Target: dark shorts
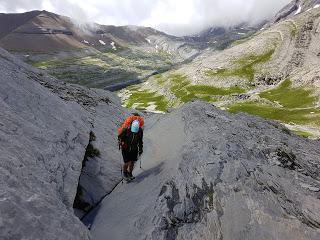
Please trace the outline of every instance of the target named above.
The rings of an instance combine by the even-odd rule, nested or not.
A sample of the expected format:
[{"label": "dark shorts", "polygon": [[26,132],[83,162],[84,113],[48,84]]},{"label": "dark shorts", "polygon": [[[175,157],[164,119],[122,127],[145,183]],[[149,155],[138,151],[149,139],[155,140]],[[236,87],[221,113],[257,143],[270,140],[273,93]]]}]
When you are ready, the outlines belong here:
[{"label": "dark shorts", "polygon": [[122,154],[124,162],[126,163],[132,161],[136,162],[137,160],[138,162],[138,152],[130,152],[123,150],[122,149]]}]

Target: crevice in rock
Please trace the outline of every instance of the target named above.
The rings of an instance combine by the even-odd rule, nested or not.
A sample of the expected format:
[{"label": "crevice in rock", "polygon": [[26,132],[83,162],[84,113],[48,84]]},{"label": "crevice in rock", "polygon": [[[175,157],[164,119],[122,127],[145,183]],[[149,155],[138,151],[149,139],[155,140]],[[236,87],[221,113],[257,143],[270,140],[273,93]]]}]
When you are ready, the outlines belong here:
[{"label": "crevice in rock", "polygon": [[96,140],[96,138],[95,134],[91,131],[90,130],[89,138],[89,142],[86,148],[85,154],[82,162],[82,166],[81,173],[79,178],[76,196],[73,205],[74,210],[76,215],[80,218],[89,211],[92,207],[90,203],[85,199],[88,198],[88,195],[83,187],[82,185],[81,187],[80,180],[81,176],[84,172],[84,167],[85,169],[86,164],[89,160],[91,158],[100,156],[100,151],[94,147],[92,143]]},{"label": "crevice in rock", "polygon": [[215,192],[213,188],[214,186],[212,183],[208,184],[203,178],[201,188],[194,184],[191,187],[191,194],[190,191],[190,187],[186,185],[186,196],[184,197],[180,196],[179,191],[174,181],[169,181],[162,188],[159,197],[165,199],[168,211],[165,215],[161,220],[159,228],[164,232],[164,240],[173,240],[177,239],[179,228],[186,224],[197,223],[201,222],[202,220],[206,218],[206,214],[214,210],[215,206]]},{"label": "crevice in rock", "polygon": [[284,168],[287,168],[291,170],[296,170],[297,168],[301,168],[301,167],[297,162],[296,157],[292,152],[288,152],[284,150],[279,148],[277,151],[277,153],[278,161],[280,162],[280,166]]},{"label": "crevice in rock", "polygon": [[[117,188],[119,184],[123,183],[123,179],[117,183],[117,185],[116,183],[112,190],[104,195],[96,204],[92,205],[90,205],[89,209],[81,216],[79,216],[80,219],[88,228],[90,230],[92,223],[94,220],[96,213],[95,211],[99,208],[99,206],[103,200],[107,197]],[[91,216],[92,215],[94,216]]]}]

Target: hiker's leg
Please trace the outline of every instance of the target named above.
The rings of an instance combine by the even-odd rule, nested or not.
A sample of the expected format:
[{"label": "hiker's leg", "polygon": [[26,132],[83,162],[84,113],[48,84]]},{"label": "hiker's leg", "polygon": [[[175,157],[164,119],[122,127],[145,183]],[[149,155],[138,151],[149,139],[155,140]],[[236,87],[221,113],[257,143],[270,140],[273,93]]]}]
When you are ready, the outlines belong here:
[{"label": "hiker's leg", "polygon": [[128,171],[131,175],[134,168],[134,161],[130,161],[129,163],[129,167]]},{"label": "hiker's leg", "polygon": [[122,150],[123,162],[124,160],[123,169],[123,174],[124,178],[127,178],[128,176],[129,168],[128,153],[126,151]]},{"label": "hiker's leg", "polygon": [[129,170],[130,162],[125,162],[127,163],[124,163],[123,167],[123,171],[124,173],[129,172]]}]

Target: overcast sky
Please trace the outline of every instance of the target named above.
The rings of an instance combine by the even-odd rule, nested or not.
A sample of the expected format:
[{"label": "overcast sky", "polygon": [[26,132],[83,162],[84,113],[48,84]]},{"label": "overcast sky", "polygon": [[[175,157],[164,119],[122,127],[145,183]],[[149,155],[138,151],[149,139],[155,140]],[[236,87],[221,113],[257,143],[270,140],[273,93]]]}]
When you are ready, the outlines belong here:
[{"label": "overcast sky", "polygon": [[237,24],[245,21],[250,22],[257,22],[271,17],[291,0],[0,0],[0,12],[23,12],[33,10],[45,10],[72,17],[79,21],[91,21],[108,25],[133,25],[150,26],[174,35],[186,35],[196,33],[210,26],[228,26]]}]

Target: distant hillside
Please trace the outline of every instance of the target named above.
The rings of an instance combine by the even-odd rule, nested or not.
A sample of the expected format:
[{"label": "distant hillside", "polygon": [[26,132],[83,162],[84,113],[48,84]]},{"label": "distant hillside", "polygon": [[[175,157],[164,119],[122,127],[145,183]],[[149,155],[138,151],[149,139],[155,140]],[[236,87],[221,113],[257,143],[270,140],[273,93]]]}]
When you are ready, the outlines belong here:
[{"label": "distant hillside", "polygon": [[[277,21],[268,23],[252,36],[232,43],[231,47],[221,51],[206,50],[191,62],[169,72],[150,77],[145,83],[125,89],[120,94],[126,106],[149,111],[164,111],[195,99],[205,100],[232,112],[242,111],[281,121],[305,136],[313,135],[320,136],[320,97],[320,4],[316,1],[294,1],[276,15],[284,17]],[[293,5],[296,10],[292,10]]]},{"label": "distant hillside", "polygon": [[79,25],[70,18],[45,11],[34,11],[20,14],[0,14],[0,46],[18,56],[23,60],[66,82],[77,83],[91,87],[103,88],[113,86],[121,87],[127,84],[132,84],[154,74],[168,70],[175,64],[186,60],[194,56],[199,52],[198,47],[187,43],[183,39],[172,36],[148,27],[126,26],[106,26],[93,23]]},{"label": "distant hillside", "polygon": [[233,42],[252,35],[258,28],[243,24],[229,29],[214,27],[210,28],[194,36],[180,37],[172,36],[148,27],[126,26],[108,26],[91,23],[79,25],[70,18],[45,11],[33,11],[20,14],[0,14],[0,46],[18,56],[24,61],[38,68],[45,70],[50,74],[65,82],[76,83],[90,87],[105,88],[113,90],[120,89],[128,85],[140,82],[153,75],[165,72],[180,64],[189,62],[206,48],[221,49],[227,48]]},{"label": "distant hillside", "polygon": [[[133,44],[140,45],[148,43],[147,37],[151,35],[158,35],[170,38],[170,36],[151,28],[124,26],[126,27],[106,26],[96,24],[78,25],[69,18],[45,11],[34,11],[20,14],[0,14],[0,46],[10,51],[37,52],[42,52],[47,53],[51,51],[56,51],[76,49],[87,48],[93,48],[98,50],[105,49],[111,49],[116,47],[116,45]],[[112,42],[117,42],[114,47]]]},{"label": "distant hillside", "polygon": [[222,50],[229,47],[233,42],[250,36],[260,29],[266,21],[263,21],[262,23],[254,25],[245,23],[240,24],[236,26],[230,27],[211,27],[195,35],[189,36],[184,37],[185,41],[191,43],[198,45],[201,49],[210,48],[216,49],[218,50]]}]

